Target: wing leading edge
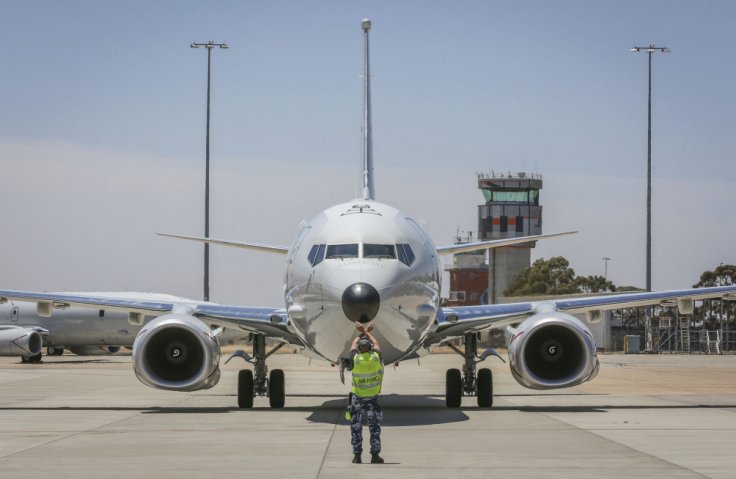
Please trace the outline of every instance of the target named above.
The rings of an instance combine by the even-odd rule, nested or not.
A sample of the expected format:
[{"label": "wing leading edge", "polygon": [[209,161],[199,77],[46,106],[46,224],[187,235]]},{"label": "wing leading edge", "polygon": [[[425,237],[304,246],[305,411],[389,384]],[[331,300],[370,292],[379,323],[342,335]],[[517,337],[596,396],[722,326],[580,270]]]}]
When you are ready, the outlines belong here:
[{"label": "wing leading edge", "polygon": [[284,255],[288,254],[289,248],[284,246],[268,244],[244,242],[231,240],[197,237],[166,233],[156,233],[161,236],[209,244],[215,244],[270,253],[280,254]]},{"label": "wing leading edge", "polygon": [[736,285],[718,287],[700,288],[655,292],[633,293],[577,298],[562,298],[545,301],[442,308],[438,314],[438,325],[436,331],[427,338],[426,345],[436,344],[447,339],[457,337],[469,332],[498,328],[517,323],[538,312],[553,310],[574,314],[633,307],[656,305],[684,307],[690,301],[721,298],[736,299]]},{"label": "wing leading edge", "polygon": [[282,308],[232,306],[186,299],[173,296],[141,293],[47,293],[7,290],[0,290],[0,304],[9,301],[36,302],[39,315],[51,316],[53,309],[61,309],[71,306],[85,307],[95,309],[128,312],[132,321],[142,321],[144,316],[159,316],[170,313],[188,314],[198,318],[209,324],[263,334],[281,339],[296,345],[302,345],[301,341],[288,330],[286,311]]},{"label": "wing leading edge", "polygon": [[485,241],[450,245],[436,248],[438,254],[443,255],[447,255],[494,248],[515,245],[539,240],[552,238],[569,235],[578,233],[576,231],[567,232],[527,236]]}]

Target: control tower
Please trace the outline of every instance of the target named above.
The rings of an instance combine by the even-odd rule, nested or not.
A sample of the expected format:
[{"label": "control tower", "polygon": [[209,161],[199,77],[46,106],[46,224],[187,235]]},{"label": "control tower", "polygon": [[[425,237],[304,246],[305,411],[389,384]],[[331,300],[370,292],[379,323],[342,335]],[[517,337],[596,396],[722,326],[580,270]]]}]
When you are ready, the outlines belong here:
[{"label": "control tower", "polygon": [[[477,174],[478,186],[484,196],[486,203],[478,206],[478,240],[500,239],[542,234],[542,207],[539,202],[540,191],[542,187],[542,176],[537,174],[517,173],[500,174],[493,171],[491,174]],[[489,249],[489,280],[488,299],[490,303],[497,303],[504,293],[513,277],[523,269],[531,265],[531,250],[537,242],[531,242],[518,245]]]}]

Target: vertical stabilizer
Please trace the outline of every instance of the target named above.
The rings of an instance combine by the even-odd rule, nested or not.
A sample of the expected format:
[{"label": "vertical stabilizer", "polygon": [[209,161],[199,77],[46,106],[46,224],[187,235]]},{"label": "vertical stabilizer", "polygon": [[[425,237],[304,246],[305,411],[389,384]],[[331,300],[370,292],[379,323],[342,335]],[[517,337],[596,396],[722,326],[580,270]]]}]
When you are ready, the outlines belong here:
[{"label": "vertical stabilizer", "polygon": [[363,143],[363,168],[362,195],[363,199],[371,200],[375,200],[375,195],[373,173],[372,140],[371,111],[370,78],[369,45],[369,33],[371,26],[371,20],[366,18],[362,20],[361,24],[364,34],[364,106]]}]

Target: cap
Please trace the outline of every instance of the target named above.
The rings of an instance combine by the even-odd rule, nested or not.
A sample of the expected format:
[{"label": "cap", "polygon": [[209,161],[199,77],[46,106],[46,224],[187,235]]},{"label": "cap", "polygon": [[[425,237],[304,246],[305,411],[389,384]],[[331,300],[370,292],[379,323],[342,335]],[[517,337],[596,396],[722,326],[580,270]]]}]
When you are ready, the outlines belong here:
[{"label": "cap", "polygon": [[366,349],[370,350],[372,348],[372,344],[370,340],[366,338],[363,338],[359,340],[358,345],[358,349],[361,350]]}]

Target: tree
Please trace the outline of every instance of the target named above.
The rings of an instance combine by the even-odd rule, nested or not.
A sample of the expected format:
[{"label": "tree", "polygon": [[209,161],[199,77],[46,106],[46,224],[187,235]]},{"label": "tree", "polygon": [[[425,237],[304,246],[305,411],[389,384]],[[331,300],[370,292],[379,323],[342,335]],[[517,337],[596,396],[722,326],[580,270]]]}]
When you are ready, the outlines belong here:
[{"label": "tree", "polygon": [[557,256],[548,260],[542,259],[537,260],[529,267],[524,269],[513,278],[508,288],[504,293],[507,296],[546,295],[572,294],[578,292],[578,288],[575,282],[575,274],[567,259]]},{"label": "tree", "polygon": [[[727,320],[736,316],[736,306],[732,301],[724,302],[722,307],[712,301],[704,302],[702,307],[696,307],[695,316],[700,316],[705,321],[710,323],[706,326],[712,329],[717,327],[718,321],[723,320]],[[721,264],[712,271],[706,271],[701,274],[699,282],[693,285],[694,288],[721,286],[736,284],[736,265],[726,264]],[[723,311],[725,317],[721,317],[721,311]]]},{"label": "tree", "polygon": [[593,293],[614,292],[617,290],[615,285],[613,283],[602,276],[596,275],[592,276],[576,277],[576,282],[579,292],[586,293]]},{"label": "tree", "polygon": [[576,277],[574,270],[570,267],[567,259],[557,256],[547,260],[543,259],[536,260],[530,267],[524,269],[513,278],[508,288],[504,293],[507,296],[559,295],[582,293],[590,293],[613,292],[617,290],[614,284],[601,276],[590,276]]},{"label": "tree", "polygon": [[736,284],[736,266],[728,264],[721,264],[713,271],[706,271],[701,274],[699,282],[693,285],[694,288],[704,287],[723,286]]}]

